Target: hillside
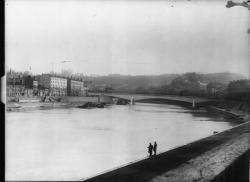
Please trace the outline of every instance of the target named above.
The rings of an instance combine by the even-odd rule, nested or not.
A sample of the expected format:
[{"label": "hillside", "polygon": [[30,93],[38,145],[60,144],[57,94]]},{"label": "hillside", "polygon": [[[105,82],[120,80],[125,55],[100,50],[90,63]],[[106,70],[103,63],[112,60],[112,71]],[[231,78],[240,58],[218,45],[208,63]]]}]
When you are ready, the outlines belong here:
[{"label": "hillside", "polygon": [[[92,85],[97,86],[108,86],[112,87],[114,91],[133,91],[139,88],[143,88],[146,89],[154,87],[154,88],[159,87],[165,86],[171,84],[174,79],[175,81],[178,77],[179,78],[185,79],[187,76],[190,77],[190,73],[187,73],[183,74],[174,74],[152,75],[137,75],[139,76],[122,75],[116,74],[104,76],[87,76],[86,78],[92,82]],[[244,75],[233,73],[228,72],[225,72],[221,73],[211,73],[207,74],[193,73],[192,74],[196,78],[190,78],[203,83],[217,82],[218,83],[227,84],[231,81],[236,80],[245,79]]]}]

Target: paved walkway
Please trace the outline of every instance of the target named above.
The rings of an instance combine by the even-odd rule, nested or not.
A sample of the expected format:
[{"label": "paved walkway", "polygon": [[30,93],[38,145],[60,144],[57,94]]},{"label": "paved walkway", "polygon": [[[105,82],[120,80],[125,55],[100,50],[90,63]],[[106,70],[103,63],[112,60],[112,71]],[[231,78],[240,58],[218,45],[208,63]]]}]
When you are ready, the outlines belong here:
[{"label": "paved walkway", "polygon": [[223,144],[228,141],[241,135],[245,133],[250,133],[250,122],[248,122],[231,129],[223,132],[200,140],[189,144],[166,152],[159,155],[155,158],[150,159],[145,159],[141,161],[125,166],[113,171],[108,172],[92,178],[85,181],[89,182],[143,182],[152,180],[152,179],[180,166],[181,164],[185,163],[189,160],[199,156],[210,150]]}]

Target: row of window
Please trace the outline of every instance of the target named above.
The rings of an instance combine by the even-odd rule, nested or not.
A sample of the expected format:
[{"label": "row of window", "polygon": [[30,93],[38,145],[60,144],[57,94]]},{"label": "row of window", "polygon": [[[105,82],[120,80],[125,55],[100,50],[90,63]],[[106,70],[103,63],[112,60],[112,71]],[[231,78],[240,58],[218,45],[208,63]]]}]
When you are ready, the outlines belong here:
[{"label": "row of window", "polygon": [[50,95],[57,96],[65,96],[66,94],[66,92],[65,91],[53,90],[55,91],[51,91],[50,94]]},{"label": "row of window", "polygon": [[57,84],[51,84],[51,88],[57,88],[66,89],[67,87],[68,86]]},{"label": "row of window", "polygon": [[56,83],[65,83],[66,85],[67,81],[61,80],[51,80],[51,82]]},{"label": "row of window", "polygon": [[24,96],[25,94],[26,93],[14,92],[9,92],[8,91],[7,96]]},{"label": "row of window", "polygon": [[83,82],[79,82],[71,81],[71,85],[83,85]]},{"label": "row of window", "polygon": [[66,85],[68,83],[64,82],[52,81],[51,80],[51,84],[61,84]]}]

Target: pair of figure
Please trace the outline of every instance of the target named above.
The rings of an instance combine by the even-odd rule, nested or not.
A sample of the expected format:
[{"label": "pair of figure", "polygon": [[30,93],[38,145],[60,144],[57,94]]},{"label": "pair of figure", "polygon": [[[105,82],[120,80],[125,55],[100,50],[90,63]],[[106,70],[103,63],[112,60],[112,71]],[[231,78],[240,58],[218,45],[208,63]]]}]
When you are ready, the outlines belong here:
[{"label": "pair of figure", "polygon": [[148,152],[150,157],[153,157],[153,153],[154,151],[154,156],[156,156],[157,148],[157,144],[155,141],[153,146],[150,142],[148,148]]}]

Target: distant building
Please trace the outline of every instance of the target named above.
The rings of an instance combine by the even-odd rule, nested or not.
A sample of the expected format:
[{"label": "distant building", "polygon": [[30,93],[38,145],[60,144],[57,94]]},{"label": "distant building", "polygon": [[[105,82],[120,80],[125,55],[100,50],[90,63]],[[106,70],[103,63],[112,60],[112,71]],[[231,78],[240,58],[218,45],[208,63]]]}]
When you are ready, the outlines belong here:
[{"label": "distant building", "polygon": [[49,93],[49,89],[39,89],[37,93],[38,96],[43,96],[41,97],[48,96],[50,92]]},{"label": "distant building", "polygon": [[23,83],[25,87],[25,88],[30,89],[34,88],[33,87],[33,83],[34,77],[33,77],[29,75],[27,75],[23,76],[22,80],[23,78]]},{"label": "distant building", "polygon": [[65,78],[54,75],[48,74],[42,74],[39,79],[39,85],[41,86],[45,89],[49,89],[49,91],[48,95],[55,96],[65,96],[67,93],[67,79]]},{"label": "distant building", "polygon": [[9,75],[11,76],[7,76],[7,85],[13,85],[11,86],[16,85],[24,85],[23,78],[21,76],[17,76]]},{"label": "distant building", "polygon": [[15,97],[24,96],[25,94],[25,87],[22,85],[7,85],[7,96],[10,97]]},{"label": "distant building", "polygon": [[33,85],[34,77],[33,77],[30,75],[25,75],[23,76],[22,77],[23,81],[23,85],[25,89],[24,90],[24,96],[28,97],[32,97],[34,94],[33,89]]},{"label": "distant building", "polygon": [[7,74],[6,86],[7,96],[11,97],[15,97],[24,96],[25,94],[25,89],[23,79],[20,75],[15,75],[9,74],[8,76]]},{"label": "distant building", "polygon": [[80,79],[74,78],[65,78],[65,77],[52,74],[45,74],[33,76],[29,75],[25,75],[21,73],[11,71],[7,73],[7,96],[14,97],[25,96],[29,97],[36,96],[67,96],[65,95],[73,96],[84,96],[88,94],[88,82]]},{"label": "distant building", "polygon": [[38,83],[38,81],[37,80],[33,80],[33,95],[35,96],[39,96]]},{"label": "distant building", "polygon": [[34,95],[33,89],[27,88],[25,88],[24,91],[24,96],[31,97]]},{"label": "distant building", "polygon": [[223,95],[223,92],[225,95],[225,91],[227,86],[224,84],[216,82],[210,82],[207,86],[207,93],[210,95],[216,96]]},{"label": "distant building", "polygon": [[33,80],[33,88],[38,88],[38,81],[37,80]]},{"label": "distant building", "polygon": [[67,80],[67,95],[70,96],[84,96],[88,94],[88,87],[86,86],[86,82],[82,80],[78,79],[79,80],[75,79],[69,78]]}]

